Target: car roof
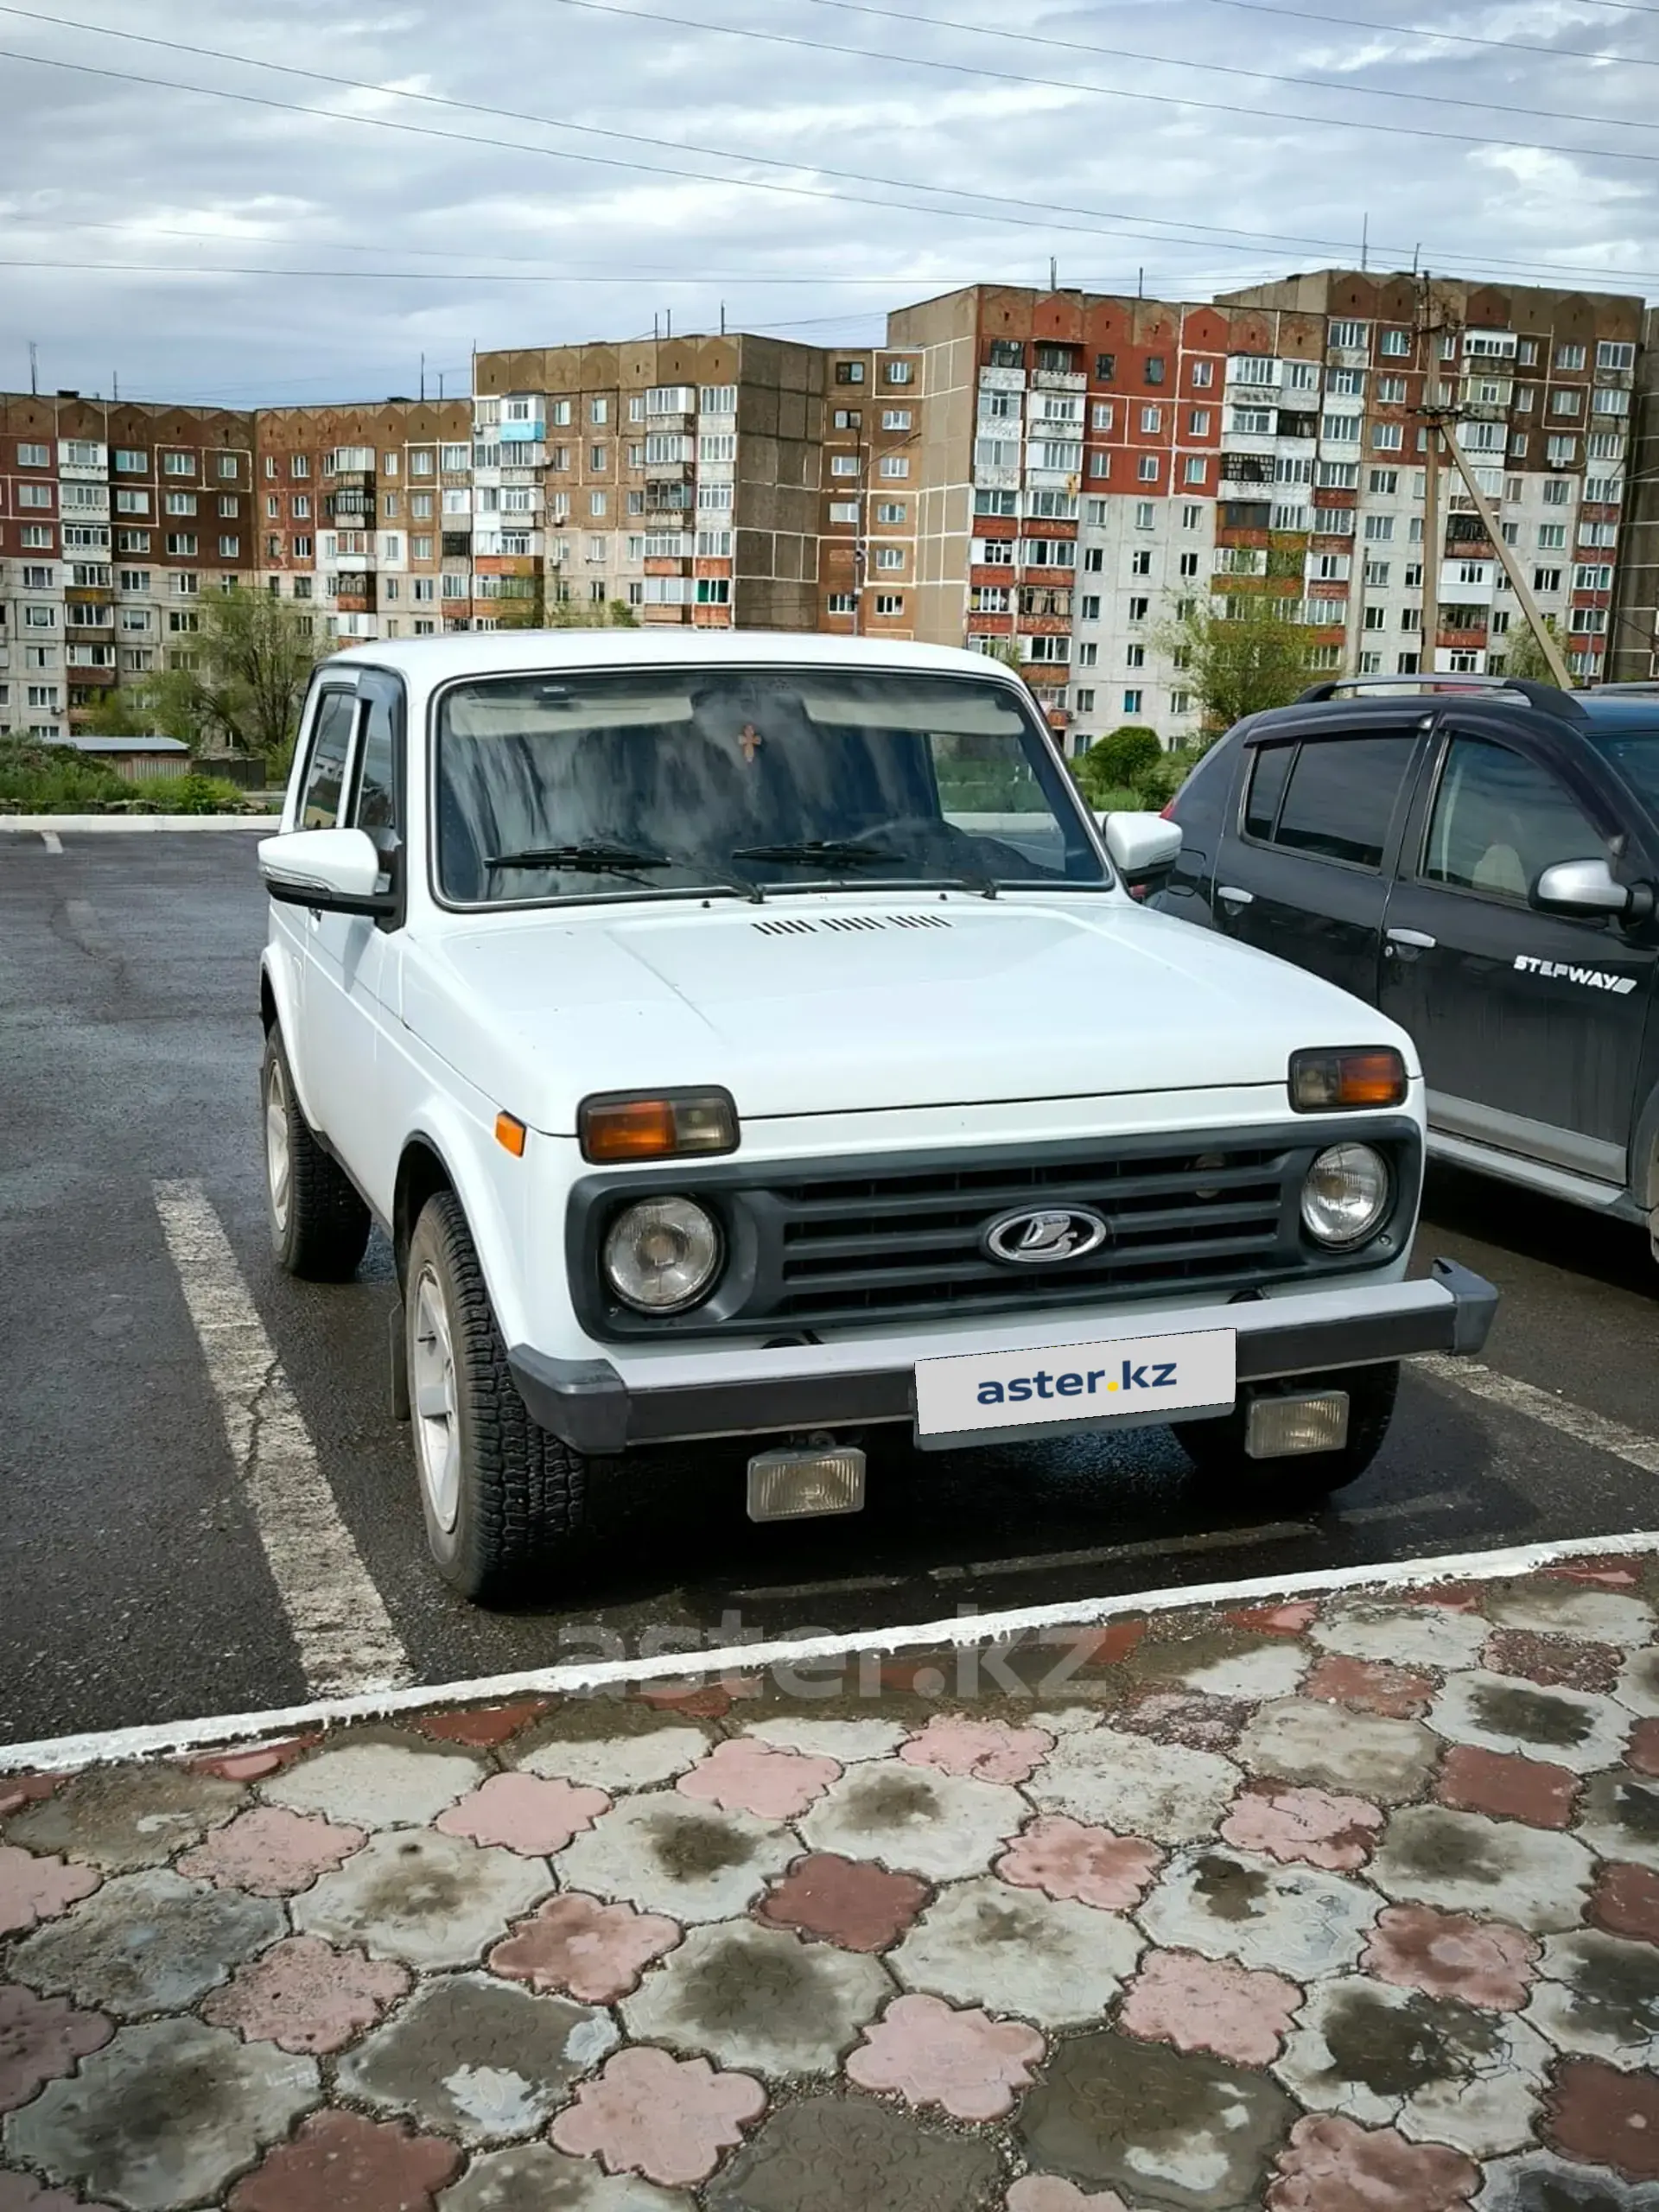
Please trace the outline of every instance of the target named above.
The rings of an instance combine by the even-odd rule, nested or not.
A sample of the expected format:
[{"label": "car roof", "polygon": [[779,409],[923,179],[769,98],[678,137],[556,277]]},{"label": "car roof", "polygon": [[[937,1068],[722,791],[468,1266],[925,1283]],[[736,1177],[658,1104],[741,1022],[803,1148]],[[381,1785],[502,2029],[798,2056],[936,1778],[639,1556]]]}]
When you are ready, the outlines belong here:
[{"label": "car roof", "polygon": [[416,639],[367,642],[345,649],[321,664],[326,670],[369,665],[396,671],[422,690],[459,677],[579,667],[586,671],[646,667],[802,665],[880,672],[988,677],[1026,689],[1013,671],[995,659],[966,650],[884,639],[842,638],[806,632],[755,630],[700,632],[667,625],[637,628],[554,629],[455,632]]}]

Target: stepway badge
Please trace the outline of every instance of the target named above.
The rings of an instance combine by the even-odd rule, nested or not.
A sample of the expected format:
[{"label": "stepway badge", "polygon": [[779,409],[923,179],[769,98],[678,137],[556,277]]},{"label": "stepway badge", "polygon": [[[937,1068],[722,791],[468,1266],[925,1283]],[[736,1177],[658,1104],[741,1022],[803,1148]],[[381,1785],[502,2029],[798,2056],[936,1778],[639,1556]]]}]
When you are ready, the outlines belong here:
[{"label": "stepway badge", "polygon": [[1236,1332],[1218,1330],[1147,1338],[1118,1338],[1011,1352],[997,1351],[920,1361],[914,1370],[918,1441],[927,1447],[977,1440],[992,1432],[1064,1433],[1101,1427],[1136,1426],[1232,1410],[1236,1395]]}]

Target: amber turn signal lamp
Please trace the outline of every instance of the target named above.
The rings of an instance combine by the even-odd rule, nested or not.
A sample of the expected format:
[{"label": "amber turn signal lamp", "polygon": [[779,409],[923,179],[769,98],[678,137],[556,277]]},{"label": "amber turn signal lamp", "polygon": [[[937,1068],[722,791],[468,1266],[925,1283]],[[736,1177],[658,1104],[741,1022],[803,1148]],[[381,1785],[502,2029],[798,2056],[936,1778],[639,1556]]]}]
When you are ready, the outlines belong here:
[{"label": "amber turn signal lamp", "polygon": [[713,1155],[735,1151],[740,1137],[735,1104],[726,1091],[713,1090],[666,1092],[654,1096],[611,1095],[590,1098],[583,1103],[577,1116],[582,1156],[596,1165],[626,1165],[690,1155]]},{"label": "amber turn signal lamp", "polygon": [[1292,1106],[1299,1111],[1312,1112],[1394,1107],[1403,1103],[1408,1095],[1408,1077],[1402,1055],[1392,1048],[1339,1048],[1299,1052],[1291,1056],[1288,1086]]},{"label": "amber turn signal lamp", "polygon": [[504,1111],[499,1111],[496,1118],[494,1131],[497,1141],[516,1158],[521,1158],[524,1153],[527,1139],[527,1125]]}]

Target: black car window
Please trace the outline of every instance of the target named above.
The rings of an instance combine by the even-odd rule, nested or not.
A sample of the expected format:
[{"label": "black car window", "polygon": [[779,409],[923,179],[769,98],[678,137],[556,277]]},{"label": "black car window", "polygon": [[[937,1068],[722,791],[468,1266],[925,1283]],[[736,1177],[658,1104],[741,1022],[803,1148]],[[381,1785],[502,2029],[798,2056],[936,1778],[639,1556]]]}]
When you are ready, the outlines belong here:
[{"label": "black car window", "polygon": [[1251,755],[1251,771],[1245,810],[1246,834],[1263,840],[1271,840],[1295,750],[1294,743],[1260,747]]},{"label": "black car window", "polygon": [[391,698],[378,689],[370,694],[362,744],[353,819],[356,826],[366,830],[396,827],[394,729]]},{"label": "black car window", "polygon": [[1588,741],[1613,767],[1656,813],[1659,813],[1659,724],[1632,728],[1621,723],[1610,727],[1593,727],[1585,734]]},{"label": "black car window", "polygon": [[1392,818],[1413,753],[1414,733],[1395,735],[1368,735],[1303,743],[1292,766],[1272,841],[1280,847],[1370,869],[1380,868]]},{"label": "black car window", "polygon": [[1542,870],[1559,861],[1608,856],[1606,845],[1574,801],[1550,773],[1519,753],[1482,738],[1456,736],[1448,750],[1428,830],[1422,874],[1427,880],[1522,904]]},{"label": "black car window", "polygon": [[302,829],[334,828],[339,823],[357,703],[356,692],[332,690],[324,694],[317,715],[296,826]]}]

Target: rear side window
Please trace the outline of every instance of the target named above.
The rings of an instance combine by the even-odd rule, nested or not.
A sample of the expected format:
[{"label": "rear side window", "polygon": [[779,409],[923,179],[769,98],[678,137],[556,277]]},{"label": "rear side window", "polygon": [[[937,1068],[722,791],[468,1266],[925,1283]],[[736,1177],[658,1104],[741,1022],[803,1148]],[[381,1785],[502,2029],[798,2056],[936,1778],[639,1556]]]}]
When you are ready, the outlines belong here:
[{"label": "rear side window", "polygon": [[1561,861],[1608,857],[1606,845],[1572,798],[1548,772],[1509,747],[1472,737],[1457,737],[1449,748],[1429,828],[1423,874],[1427,880],[1522,904],[1544,869]]},{"label": "rear side window", "polygon": [[357,702],[355,691],[331,690],[325,694],[317,717],[296,826],[302,829],[334,828],[339,823]]},{"label": "rear side window", "polygon": [[1249,835],[1290,850],[1372,870],[1380,868],[1393,817],[1412,758],[1414,734],[1361,736],[1261,749],[1247,798],[1245,824]]}]

